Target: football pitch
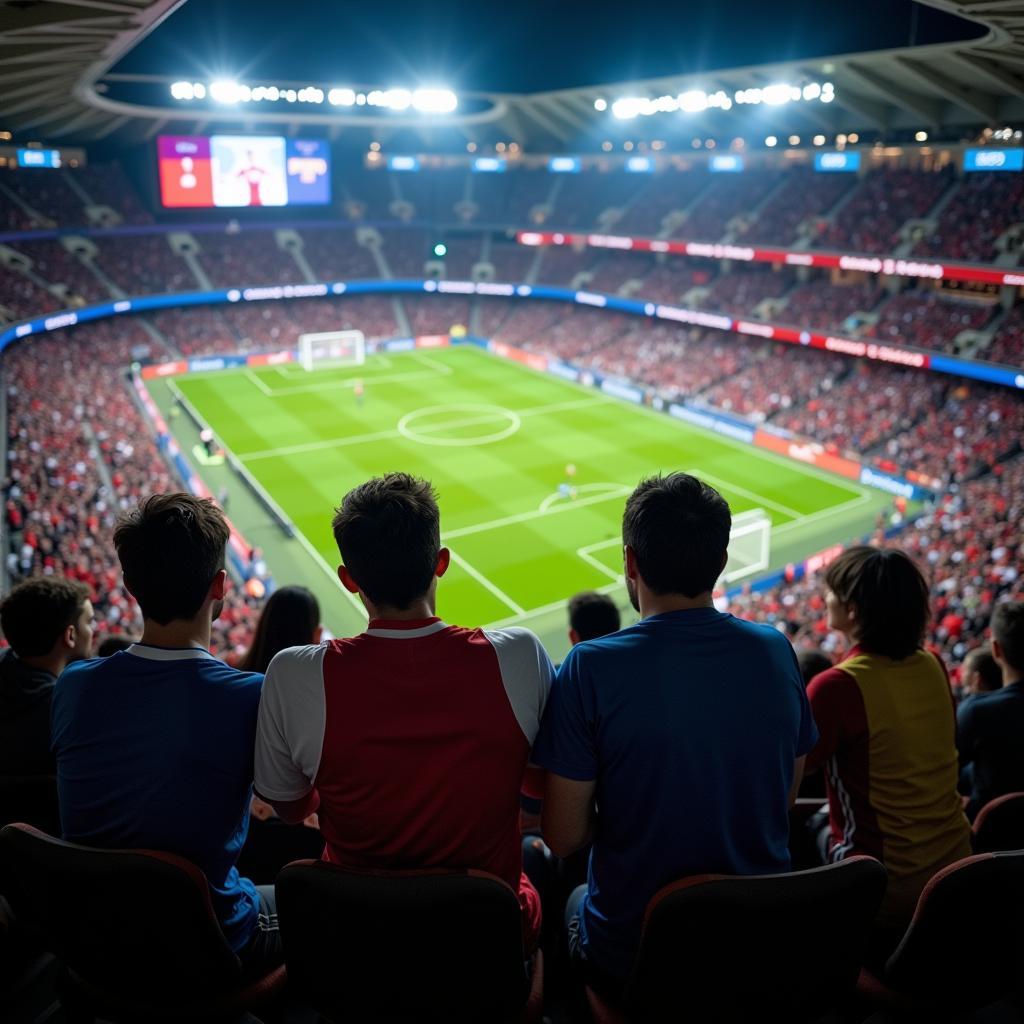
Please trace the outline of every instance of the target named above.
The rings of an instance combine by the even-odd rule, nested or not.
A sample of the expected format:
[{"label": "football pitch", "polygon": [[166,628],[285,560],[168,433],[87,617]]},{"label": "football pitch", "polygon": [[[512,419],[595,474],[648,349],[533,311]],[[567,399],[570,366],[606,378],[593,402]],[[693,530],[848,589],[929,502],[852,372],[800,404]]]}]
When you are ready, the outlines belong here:
[{"label": "football pitch", "polygon": [[[262,547],[278,583],[301,582],[313,586],[322,602],[324,622],[337,633],[352,633],[366,622],[360,604],[336,582],[337,552],[330,529],[331,514],[346,491],[371,475],[401,469],[431,479],[440,496],[443,543],[452,550],[452,565],[439,585],[438,611],[447,621],[474,626],[528,625],[553,646],[556,658],[564,649],[564,601],[580,589],[603,589],[624,604],[620,526],[625,497],[644,475],[680,469],[699,475],[721,491],[736,514],[760,509],[771,522],[770,567],[776,567],[867,530],[891,499],[881,493],[576,384],[541,373],[469,346],[394,354],[370,354],[364,366],[307,371],[296,365],[222,371],[148,383],[159,405],[168,411],[175,392],[191,405],[301,535],[289,541],[228,467],[196,467],[214,491],[230,487],[229,513],[247,538]],[[194,447],[193,425],[180,415],[173,427],[187,453]]]}]

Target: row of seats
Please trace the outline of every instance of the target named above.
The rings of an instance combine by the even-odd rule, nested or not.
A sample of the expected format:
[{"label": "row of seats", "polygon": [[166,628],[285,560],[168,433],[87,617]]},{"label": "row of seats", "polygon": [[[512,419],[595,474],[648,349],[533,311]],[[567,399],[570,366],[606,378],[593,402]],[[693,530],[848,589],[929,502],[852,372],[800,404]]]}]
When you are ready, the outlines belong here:
[{"label": "row of seats", "polygon": [[[250,1011],[280,1014],[287,1005],[305,1005],[331,1020],[541,1022],[544,1005],[544,953],[523,953],[519,900],[503,881],[480,872],[416,872],[353,874],[324,862],[297,861],[280,872],[275,888],[287,963],[263,976],[246,976],[224,939],[209,904],[205,876],[180,856],[144,851],[98,850],[54,839],[28,825],[14,824],[0,830],[0,877],[16,916],[1,922],[0,939],[38,934],[44,947],[59,957],[64,971],[61,1001],[72,1013],[111,1019],[179,1020]],[[1000,797],[983,808],[974,825],[975,854],[940,870],[922,894],[909,929],[890,957],[877,966],[870,959],[871,926],[885,890],[886,869],[872,858],[857,855],[837,864],[779,875],[745,877],[704,875],[681,879],[657,891],[648,906],[639,954],[621,1007],[611,1005],[592,987],[585,990],[594,1024],[690,1019],[811,1021],[832,1012],[857,1021],[874,1008],[926,1016],[970,1013],[1019,992],[1024,949],[1018,911],[1024,900],[1024,793]],[[947,961],[956,949],[955,970]]]}]

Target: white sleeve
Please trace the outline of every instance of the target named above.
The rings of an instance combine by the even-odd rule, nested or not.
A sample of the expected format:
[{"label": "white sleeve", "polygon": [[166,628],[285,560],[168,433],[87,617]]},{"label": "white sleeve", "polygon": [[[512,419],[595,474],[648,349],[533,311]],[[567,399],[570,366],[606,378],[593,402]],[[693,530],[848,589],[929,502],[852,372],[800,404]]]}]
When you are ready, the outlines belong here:
[{"label": "white sleeve", "polygon": [[326,712],[322,666],[326,645],[289,648],[275,655],[265,675],[259,709],[255,753],[255,787],[257,792],[266,799],[288,802],[301,799],[311,791],[319,769],[326,722]]},{"label": "white sleeve", "polygon": [[502,630],[483,630],[496,653],[503,684],[515,717],[531,746],[539,730],[540,722],[551,688],[554,672],[552,662],[538,637],[527,628],[515,627]]}]

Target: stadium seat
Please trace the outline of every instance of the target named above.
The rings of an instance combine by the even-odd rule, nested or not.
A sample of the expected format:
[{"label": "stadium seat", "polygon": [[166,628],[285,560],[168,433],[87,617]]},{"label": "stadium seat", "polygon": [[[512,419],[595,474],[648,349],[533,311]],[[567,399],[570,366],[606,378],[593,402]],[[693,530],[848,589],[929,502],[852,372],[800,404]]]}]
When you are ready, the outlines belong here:
[{"label": "stadium seat", "polygon": [[714,875],[692,876],[662,888],[648,903],[642,940],[634,971],[625,991],[622,1010],[612,1006],[588,985],[587,997],[596,1024],[675,1020],[714,1021],[781,1020],[792,1022],[817,1019],[853,993],[871,929],[886,886],[886,869],[872,857],[856,856],[838,864],[785,874],[747,877]]},{"label": "stadium seat", "polygon": [[148,850],[98,850],[50,837],[25,824],[11,824],[0,830],[0,857],[14,884],[9,896],[19,919],[40,928],[48,947],[66,967],[59,990],[70,1019],[178,1021],[220,1018],[269,1004],[283,989],[286,970],[281,966],[263,977],[245,977],[240,961],[226,942],[212,909],[206,878],[196,866],[175,855]]},{"label": "stadium seat", "polygon": [[355,874],[322,862],[302,861],[285,867],[275,884],[291,994],[332,1021],[443,1022],[447,1024],[499,1024],[503,1021],[540,1022],[543,993],[543,957],[538,950],[529,963],[522,946],[521,912],[517,895],[500,878],[477,871],[449,872],[438,871]]},{"label": "stadium seat", "polygon": [[1024,792],[1016,792],[1003,795],[992,800],[983,806],[976,816],[973,826],[973,844],[976,853],[1024,850]]},{"label": "stadium seat", "polygon": [[863,969],[857,986],[859,995],[875,1008],[918,1012],[926,1019],[949,1019],[953,1015],[978,1009],[1019,993],[1024,974],[1024,852],[978,854],[963,859],[939,871],[926,886],[919,899],[911,924],[880,976]]}]

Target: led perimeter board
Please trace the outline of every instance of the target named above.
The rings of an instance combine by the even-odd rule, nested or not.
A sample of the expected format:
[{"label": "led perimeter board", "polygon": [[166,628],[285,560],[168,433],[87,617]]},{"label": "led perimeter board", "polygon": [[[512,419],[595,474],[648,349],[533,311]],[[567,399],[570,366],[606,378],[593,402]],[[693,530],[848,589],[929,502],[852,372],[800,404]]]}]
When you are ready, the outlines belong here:
[{"label": "led perimeter board", "polygon": [[269,136],[214,135],[210,136],[162,136],[157,139],[161,201],[164,208],[208,208],[279,207],[294,205],[327,205],[330,201],[330,150],[326,140],[308,140]]}]

